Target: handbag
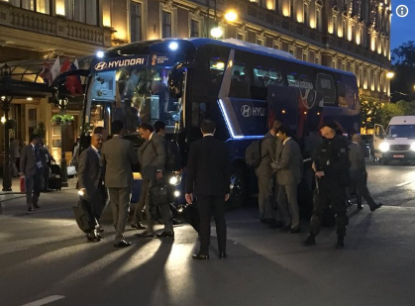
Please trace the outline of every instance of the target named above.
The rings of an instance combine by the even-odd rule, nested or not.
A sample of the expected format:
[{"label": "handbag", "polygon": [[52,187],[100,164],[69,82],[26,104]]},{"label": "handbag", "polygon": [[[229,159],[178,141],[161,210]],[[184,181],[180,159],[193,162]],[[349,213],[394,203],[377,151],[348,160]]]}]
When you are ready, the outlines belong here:
[{"label": "handbag", "polygon": [[26,181],[24,176],[23,176],[21,177],[20,178],[20,192],[22,193],[26,193]]},{"label": "handbag", "polygon": [[68,177],[75,176],[77,173],[75,166],[68,166],[67,169],[67,175]]},{"label": "handbag", "polygon": [[168,187],[167,185],[163,183],[164,184],[158,184],[150,188],[150,204],[156,206],[164,205],[169,203],[168,191]]}]

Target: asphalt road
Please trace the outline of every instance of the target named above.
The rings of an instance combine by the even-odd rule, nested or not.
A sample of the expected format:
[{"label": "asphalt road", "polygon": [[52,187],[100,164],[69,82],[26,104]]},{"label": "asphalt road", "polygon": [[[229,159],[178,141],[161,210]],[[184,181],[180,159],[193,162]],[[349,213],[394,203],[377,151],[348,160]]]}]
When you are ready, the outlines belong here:
[{"label": "asphalt road", "polygon": [[226,306],[230,305],[251,306],[257,305],[306,306],[413,305],[415,294],[413,287],[414,255],[415,205],[412,201],[415,175],[413,166],[369,166],[369,180],[372,192],[376,199],[385,203],[385,207],[371,214],[367,207],[360,212],[351,207],[346,249],[334,250],[336,235],[334,230],[325,228],[317,238],[317,246],[310,248],[303,247],[300,242],[305,238],[307,224],[303,225],[304,233],[291,235],[267,228],[258,222],[255,208],[244,208],[228,214],[228,260],[217,260],[216,238],[212,238],[211,259],[207,262],[194,262],[190,256],[197,248],[195,232],[187,225],[176,227],[176,240],[142,239],[135,236],[138,231],[128,230],[126,235],[133,243],[132,247],[120,250],[113,248],[112,243],[114,232],[111,224],[104,224],[106,238],[99,243],[88,243],[74,222],[70,208],[76,201],[76,193],[71,190],[42,195],[41,209],[29,215],[24,211],[24,199],[6,203],[4,210],[5,215],[0,217],[0,306],[30,306],[49,305],[53,306],[86,305],[108,306],[129,305]]}]

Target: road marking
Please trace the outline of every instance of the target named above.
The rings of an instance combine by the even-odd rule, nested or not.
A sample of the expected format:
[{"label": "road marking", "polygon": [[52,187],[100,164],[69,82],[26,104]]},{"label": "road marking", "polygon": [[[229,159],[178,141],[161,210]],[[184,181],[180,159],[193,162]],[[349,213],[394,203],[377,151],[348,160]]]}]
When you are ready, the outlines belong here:
[{"label": "road marking", "polygon": [[65,298],[66,297],[58,295],[54,295],[52,296],[51,296],[44,298],[40,300],[35,301],[24,305],[22,306],[39,306],[51,303],[52,302]]},{"label": "road marking", "polygon": [[413,181],[414,180],[410,181],[407,181],[400,184],[396,185],[396,187],[401,187],[412,183]]}]

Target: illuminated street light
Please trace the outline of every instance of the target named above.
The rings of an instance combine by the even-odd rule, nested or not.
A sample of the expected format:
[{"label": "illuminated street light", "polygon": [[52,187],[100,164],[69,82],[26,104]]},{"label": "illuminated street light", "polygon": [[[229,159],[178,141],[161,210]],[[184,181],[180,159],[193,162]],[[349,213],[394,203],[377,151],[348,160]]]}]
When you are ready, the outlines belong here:
[{"label": "illuminated street light", "polygon": [[387,79],[391,79],[394,78],[395,74],[393,71],[388,71],[386,75]]},{"label": "illuminated street light", "polygon": [[225,13],[225,20],[229,22],[234,22],[238,17],[238,15],[236,11],[234,10],[230,10]]},{"label": "illuminated street light", "polygon": [[222,37],[223,33],[223,31],[220,27],[216,27],[212,29],[211,32],[211,36],[217,39],[218,38]]}]

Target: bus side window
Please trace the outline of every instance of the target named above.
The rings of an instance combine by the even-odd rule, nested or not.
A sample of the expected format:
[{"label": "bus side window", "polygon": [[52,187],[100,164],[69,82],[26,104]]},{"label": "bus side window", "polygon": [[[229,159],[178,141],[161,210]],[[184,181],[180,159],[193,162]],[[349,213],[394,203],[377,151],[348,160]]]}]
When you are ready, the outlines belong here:
[{"label": "bus side window", "polygon": [[225,66],[225,61],[217,58],[212,58],[210,61],[210,70],[212,90],[211,94],[216,96],[220,89],[222,82],[224,74]]},{"label": "bus side window", "polygon": [[323,101],[324,101],[324,105],[329,105],[331,106],[336,105],[336,99],[337,93],[335,83],[333,76],[330,75],[325,73],[318,73],[316,79],[316,89],[321,92],[322,92],[324,96]]},{"label": "bus side window", "polygon": [[241,63],[235,62],[232,68],[232,72],[230,90],[229,96],[237,98],[250,98],[250,87],[251,79],[245,64]]}]

